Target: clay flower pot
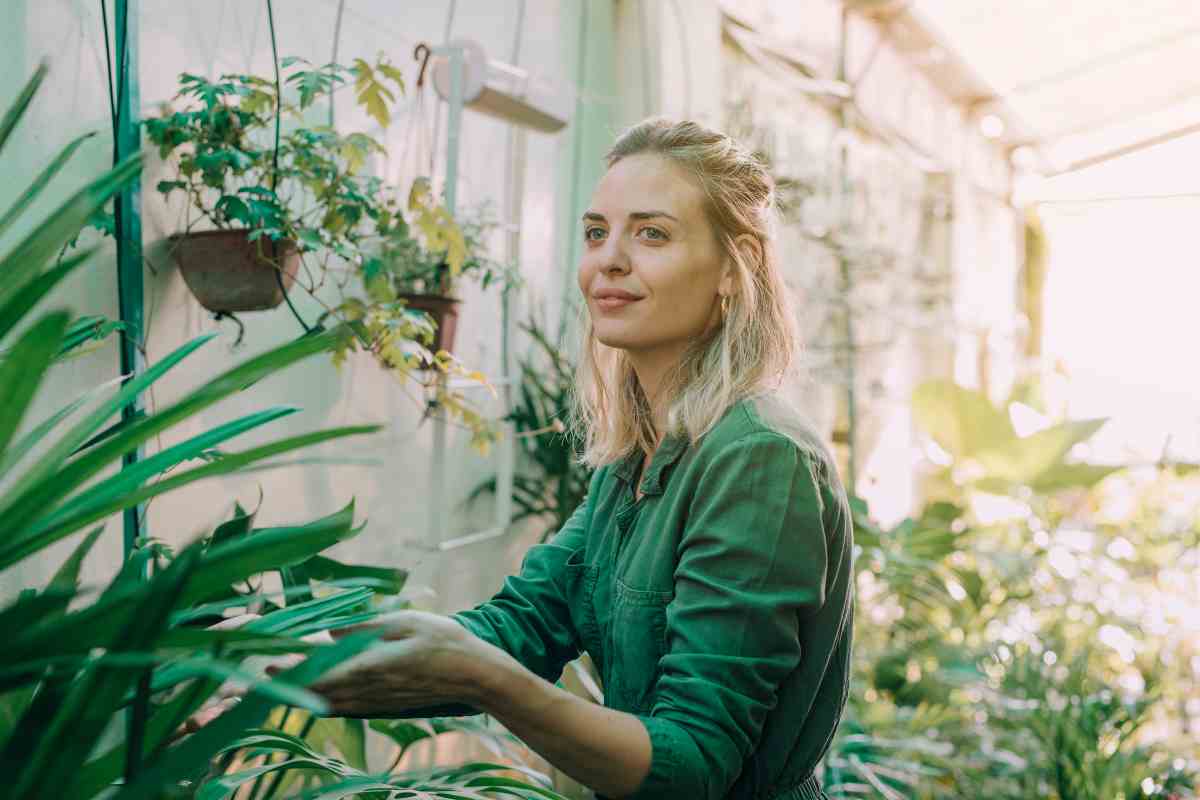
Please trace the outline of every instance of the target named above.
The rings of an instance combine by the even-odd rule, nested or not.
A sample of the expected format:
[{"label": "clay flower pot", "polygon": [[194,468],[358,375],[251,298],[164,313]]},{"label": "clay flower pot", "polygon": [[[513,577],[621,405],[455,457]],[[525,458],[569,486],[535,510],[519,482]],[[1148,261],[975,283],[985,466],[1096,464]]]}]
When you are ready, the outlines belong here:
[{"label": "clay flower pot", "polygon": [[248,229],[194,232],[170,237],[171,250],[185,282],[202,306],[213,312],[236,312],[268,310],[278,306],[293,283],[300,261],[295,242],[288,240],[273,241],[263,238],[248,242]]},{"label": "clay flower pot", "polygon": [[429,348],[434,354],[442,349],[452,353],[454,344],[460,300],[449,296],[424,294],[402,294],[398,296],[405,300],[408,308],[425,312],[431,316],[436,326],[434,342]]}]

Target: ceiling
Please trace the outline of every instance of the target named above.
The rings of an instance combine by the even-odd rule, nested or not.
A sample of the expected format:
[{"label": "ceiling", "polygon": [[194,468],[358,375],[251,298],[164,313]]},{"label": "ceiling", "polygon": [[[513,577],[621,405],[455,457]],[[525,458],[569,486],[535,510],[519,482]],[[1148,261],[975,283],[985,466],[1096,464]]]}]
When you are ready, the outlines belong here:
[{"label": "ceiling", "polygon": [[1200,131],[1200,0],[978,0],[913,0],[908,10],[936,34],[955,57],[968,63],[989,90],[969,100],[975,112],[985,117],[991,106],[1019,117],[1023,136],[1037,147],[1051,171],[1070,170],[1155,142]]}]

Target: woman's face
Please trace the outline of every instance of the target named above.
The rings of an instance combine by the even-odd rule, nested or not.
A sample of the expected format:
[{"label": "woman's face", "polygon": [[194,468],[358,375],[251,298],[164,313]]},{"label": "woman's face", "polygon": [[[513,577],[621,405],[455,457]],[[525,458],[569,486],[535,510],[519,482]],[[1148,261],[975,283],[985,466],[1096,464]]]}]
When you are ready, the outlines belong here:
[{"label": "woman's face", "polygon": [[702,191],[681,167],[658,155],[637,155],[620,159],[600,180],[583,219],[584,246],[578,276],[596,337],[604,344],[639,354],[672,357],[680,355],[689,343],[720,321],[719,292],[729,292],[731,278],[725,257],[704,211]]}]

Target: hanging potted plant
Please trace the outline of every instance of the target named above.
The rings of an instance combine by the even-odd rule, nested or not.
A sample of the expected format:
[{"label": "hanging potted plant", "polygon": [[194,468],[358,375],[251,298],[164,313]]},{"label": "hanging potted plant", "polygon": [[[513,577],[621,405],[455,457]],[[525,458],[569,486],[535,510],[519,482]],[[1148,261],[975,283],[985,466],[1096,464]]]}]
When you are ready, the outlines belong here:
[{"label": "hanging potted plant", "polygon": [[[145,122],[148,137],[173,173],[156,187],[165,196],[185,195],[187,212],[182,231],[171,239],[172,251],[186,282],[205,307],[218,313],[271,307],[280,303],[293,280],[324,308],[316,328],[332,317],[356,334],[342,339],[332,358],[339,365],[352,351],[364,351],[401,380],[413,379],[427,389],[426,408],[441,407],[471,432],[473,446],[484,452],[498,433],[441,375],[487,384],[483,375],[466,367],[436,343],[437,322],[401,295],[409,262],[387,254],[418,252],[444,266],[448,279],[437,284],[448,295],[458,274],[482,274],[482,227],[463,232],[422,184],[406,198],[365,169],[371,156],[386,154],[382,144],[362,132],[342,134],[330,125],[312,124],[316,102],[352,81],[358,105],[381,126],[386,127],[396,95],[405,88],[401,72],[381,56],[372,65],[358,58],[348,67],[332,63],[316,67],[301,59],[285,58],[275,79],[231,73],[214,80],[182,74],[176,106]],[[311,327],[292,309],[307,331]]]},{"label": "hanging potted plant", "polygon": [[491,258],[486,249],[486,238],[497,226],[486,203],[467,210],[460,220],[453,219],[445,208],[434,204],[428,178],[417,178],[410,189],[407,205],[409,224],[394,231],[395,235],[385,240],[377,255],[365,262],[364,270],[370,280],[378,276],[387,278],[395,295],[409,308],[429,315],[437,332],[429,347],[434,353],[453,351],[461,300],[460,289],[464,281],[476,281],[484,290],[497,283],[506,292],[520,283],[516,268]]},{"label": "hanging potted plant", "polygon": [[[389,104],[404,87],[401,73],[381,56],[373,66],[359,58],[349,67],[333,64],[315,68],[300,59],[284,59],[281,66],[290,72],[273,80],[253,75],[227,74],[214,81],[186,73],[180,77],[179,108],[166,108],[161,116],[145,121],[146,133],[175,174],[156,186],[166,197],[181,191],[186,197],[188,212],[183,231],[170,237],[171,253],[189,287],[203,306],[215,312],[260,311],[278,306],[295,279],[304,253],[354,262],[363,246],[374,237],[387,237],[400,215],[397,200],[378,179],[363,172],[369,155],[384,152],[378,141],[362,133],[340,134],[330,126],[302,124],[314,103],[352,78],[359,104],[383,126],[389,121]],[[302,122],[284,130],[284,117]]]}]

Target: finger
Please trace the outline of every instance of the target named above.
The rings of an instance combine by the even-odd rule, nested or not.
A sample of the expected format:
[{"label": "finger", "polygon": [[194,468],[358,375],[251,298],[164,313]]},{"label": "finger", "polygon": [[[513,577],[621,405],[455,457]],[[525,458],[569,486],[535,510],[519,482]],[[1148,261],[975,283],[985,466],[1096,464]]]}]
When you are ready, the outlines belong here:
[{"label": "finger", "polygon": [[274,659],[264,667],[264,671],[267,675],[272,677],[293,668],[305,660],[305,656],[298,654],[289,654]]},{"label": "finger", "polygon": [[261,614],[247,613],[225,619],[208,627],[211,630],[227,630],[240,628],[252,621],[261,618]]}]

